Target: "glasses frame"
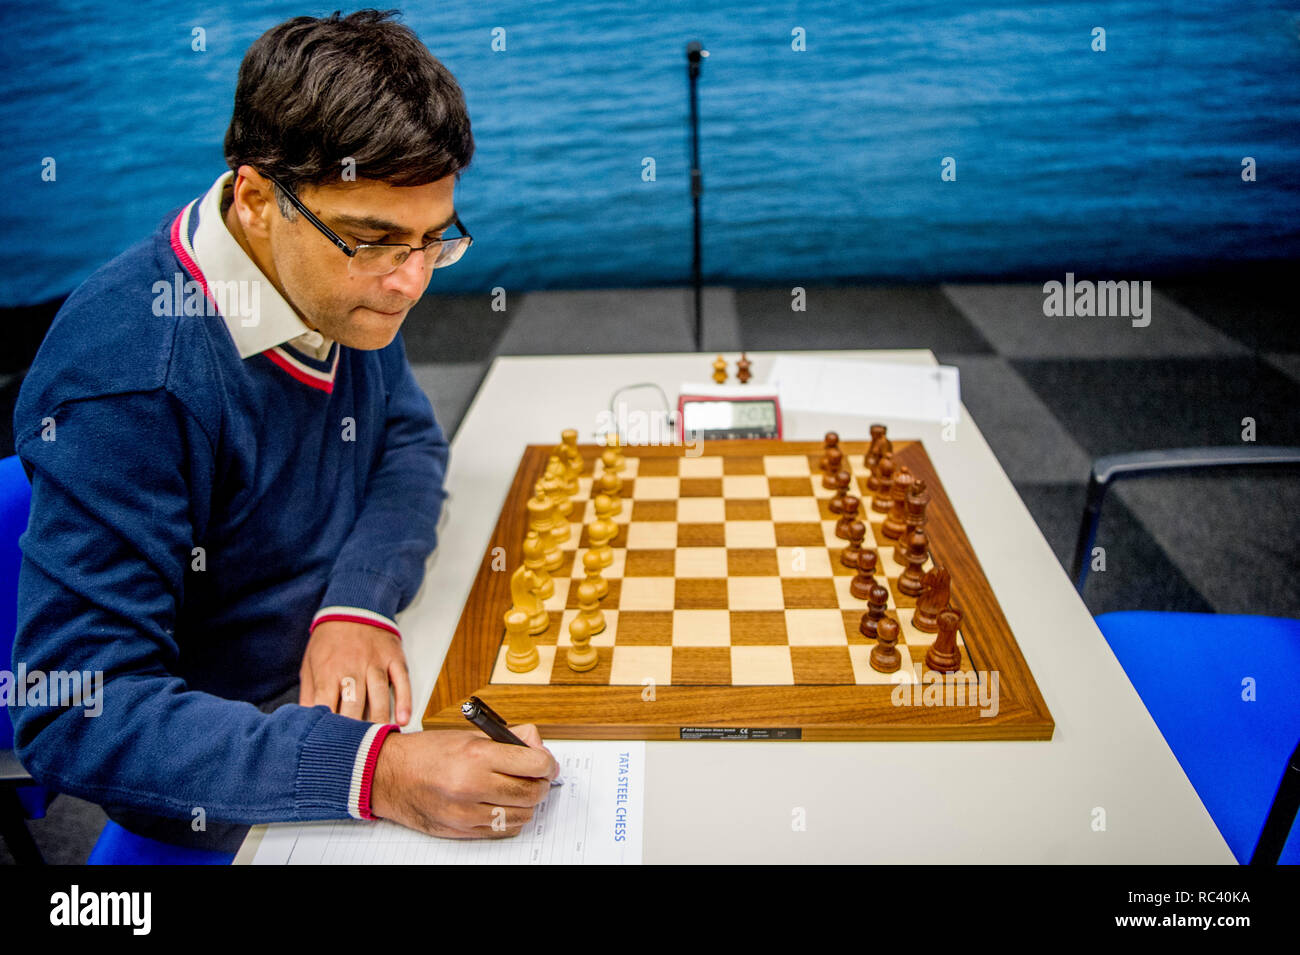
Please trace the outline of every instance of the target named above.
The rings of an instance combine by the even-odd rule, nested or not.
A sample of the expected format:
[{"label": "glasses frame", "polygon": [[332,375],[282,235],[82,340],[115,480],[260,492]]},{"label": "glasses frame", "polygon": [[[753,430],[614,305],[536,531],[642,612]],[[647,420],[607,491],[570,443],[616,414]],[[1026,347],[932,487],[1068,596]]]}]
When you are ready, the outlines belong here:
[{"label": "glasses frame", "polygon": [[[300,201],[294,193],[273,177],[266,175],[267,179],[273,183],[289,200],[296,209],[300,212],[334,245],[349,257],[349,266],[362,248],[381,248],[385,249],[406,248],[410,254],[421,253],[433,246],[456,241],[461,238],[468,240],[457,259],[443,266],[430,265],[430,271],[456,264],[473,243],[473,239],[464,226],[458,214],[454,214],[453,225],[461,232],[461,236],[448,239],[438,238],[421,247],[415,247],[405,243],[360,243],[354,248],[327,226]],[[368,273],[378,277],[387,276],[405,264],[405,260],[387,272],[379,273]]]}]

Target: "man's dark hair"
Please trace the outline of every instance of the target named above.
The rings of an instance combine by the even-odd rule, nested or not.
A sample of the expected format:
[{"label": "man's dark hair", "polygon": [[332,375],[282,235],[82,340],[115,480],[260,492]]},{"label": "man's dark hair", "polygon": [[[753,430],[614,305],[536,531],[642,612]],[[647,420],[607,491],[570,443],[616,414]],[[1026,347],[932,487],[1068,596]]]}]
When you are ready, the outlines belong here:
[{"label": "man's dark hair", "polygon": [[297,193],[299,186],[342,181],[348,158],[352,160],[356,178],[380,180],[399,186],[423,185],[456,174],[470,163],[474,145],[463,93],[453,76],[406,26],[392,20],[399,12],[366,9],[341,18],[339,11],[324,19],[297,17],[273,27],[255,41],[244,56],[239,73],[232,118],[225,140],[225,157],[232,171],[247,163]]}]

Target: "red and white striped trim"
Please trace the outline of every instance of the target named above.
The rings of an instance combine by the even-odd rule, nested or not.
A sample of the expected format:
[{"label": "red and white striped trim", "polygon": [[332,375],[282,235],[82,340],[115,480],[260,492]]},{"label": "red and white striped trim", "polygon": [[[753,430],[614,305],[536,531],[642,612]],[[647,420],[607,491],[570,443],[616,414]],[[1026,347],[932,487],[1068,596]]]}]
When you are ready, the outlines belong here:
[{"label": "red and white striped trim", "polygon": [[349,789],[348,804],[348,812],[353,818],[367,820],[376,819],[371,810],[371,797],[375,767],[383,741],[390,732],[401,729],[395,724],[372,724],[364,735],[356,755]]},{"label": "red and white striped trim", "polygon": [[206,278],[198,266],[193,248],[189,238],[189,225],[191,216],[200,201],[196,199],[186,206],[177,217],[172,226],[170,244],[182,265],[198,283],[215,310],[217,304],[211,295]]},{"label": "red and white striped trim", "polygon": [[312,621],[310,630],[313,631],[318,624],[327,621],[346,621],[366,624],[388,630],[401,639],[401,632],[394,621],[375,612],[361,608],[342,606],[330,606],[319,609]]},{"label": "red and white striped trim", "polygon": [[333,364],[329,372],[323,372],[313,368],[298,360],[287,350],[279,346],[266,350],[263,354],[297,380],[327,393],[332,393],[341,350],[335,347]]},{"label": "red and white striped trim", "polygon": [[[183,266],[200,285],[215,310],[219,311],[218,305],[211,295],[207,279],[197,264],[197,257],[189,236],[191,218],[200,202],[196,199],[184,208],[174,221],[171,230],[171,246]],[[342,347],[336,347],[333,364],[328,373],[310,367],[297,359],[285,349],[277,345],[262,352],[270,360],[300,382],[327,393],[332,393]]]}]

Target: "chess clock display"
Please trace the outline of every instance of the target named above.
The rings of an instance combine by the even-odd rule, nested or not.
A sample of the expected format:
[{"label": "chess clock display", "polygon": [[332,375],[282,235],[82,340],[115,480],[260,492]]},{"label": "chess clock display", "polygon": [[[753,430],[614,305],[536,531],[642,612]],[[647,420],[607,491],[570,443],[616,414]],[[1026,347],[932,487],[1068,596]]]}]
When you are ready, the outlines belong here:
[{"label": "chess clock display", "polygon": [[678,403],[678,437],[684,442],[687,438],[713,440],[736,439],[782,439],[782,416],[777,392],[747,386],[683,386]]}]

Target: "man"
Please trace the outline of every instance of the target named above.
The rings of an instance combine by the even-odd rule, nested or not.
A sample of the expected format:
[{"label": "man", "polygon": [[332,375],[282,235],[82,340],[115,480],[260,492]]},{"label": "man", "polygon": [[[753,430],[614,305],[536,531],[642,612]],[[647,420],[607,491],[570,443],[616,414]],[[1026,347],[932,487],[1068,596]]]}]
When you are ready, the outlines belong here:
[{"label": "man", "polygon": [[433,834],[464,837],[517,834],[559,769],[532,726],[518,731],[529,747],[500,745],[475,732],[390,735],[390,686],[400,725],[411,719],[411,694],[396,616],[417,594],[441,510],[448,445],[410,369],[397,331],[438,267],[455,263],[469,243],[452,203],[455,180],[473,155],[470,125],[459,85],[408,29],[372,10],[345,17],[296,18],[271,29],[253,44],[242,63],[225,150],[229,168],[205,194],[168,217],[156,233],[96,272],[63,305],[24,383],[15,411],[15,444],[34,487],[30,523],[24,538],[14,663],[31,671],[103,672],[102,714],[55,700],[15,710],[16,747],[27,769],[47,786],[101,803],[125,828],[168,841],[233,851],[248,823],[386,817]]}]

